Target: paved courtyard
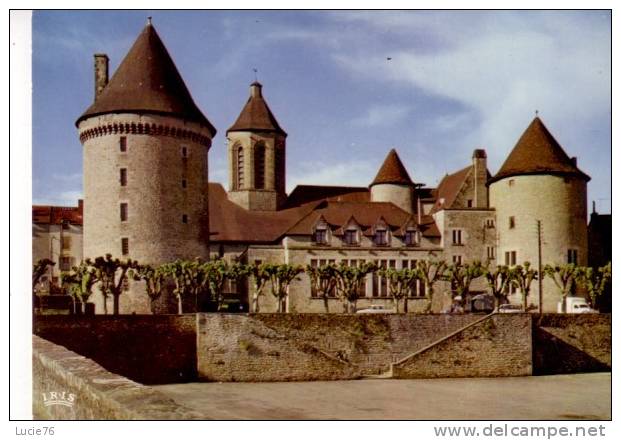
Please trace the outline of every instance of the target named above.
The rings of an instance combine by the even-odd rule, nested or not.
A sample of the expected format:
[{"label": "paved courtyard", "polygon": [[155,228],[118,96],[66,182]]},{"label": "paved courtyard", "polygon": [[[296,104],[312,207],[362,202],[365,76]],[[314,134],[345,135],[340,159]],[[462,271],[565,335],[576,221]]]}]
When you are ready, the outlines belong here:
[{"label": "paved courtyard", "polygon": [[503,378],[437,379],[401,380],[381,379],[323,382],[240,383],[195,383],[154,386],[180,404],[198,411],[211,419],[401,419],[462,420],[480,419],[489,420],[515,419],[526,420],[597,420],[611,419],[611,373],[596,373],[591,374]]}]

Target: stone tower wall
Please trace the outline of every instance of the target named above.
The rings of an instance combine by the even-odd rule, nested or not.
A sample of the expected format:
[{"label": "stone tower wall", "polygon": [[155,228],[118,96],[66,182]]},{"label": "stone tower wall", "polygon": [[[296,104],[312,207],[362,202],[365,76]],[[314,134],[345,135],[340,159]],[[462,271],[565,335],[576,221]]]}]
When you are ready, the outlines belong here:
[{"label": "stone tower wall", "polygon": [[[259,210],[276,211],[286,199],[285,188],[285,161],[286,145],[284,136],[273,133],[257,133],[249,132],[229,132],[228,137],[229,177],[229,199],[243,208],[250,210]],[[264,188],[256,188],[255,161],[255,148],[261,144],[265,149]],[[239,146],[243,147],[244,161],[244,166],[242,170],[238,170],[238,161],[237,154]],[[243,173],[243,187],[238,186],[238,173]],[[279,153],[282,161],[276,160]]]},{"label": "stone tower wall", "polygon": [[406,185],[386,184],[376,184],[371,187],[371,201],[376,202],[391,202],[407,212],[412,213],[414,212],[414,206],[413,191],[411,187]]},{"label": "stone tower wall", "polygon": [[[166,116],[126,114],[109,114],[86,119],[79,124],[80,139],[84,147],[84,258],[94,258],[109,253],[118,258],[130,258],[143,263],[157,264],[181,258],[208,257],[207,153],[211,142],[209,131],[197,124]],[[132,303],[131,295],[122,295],[121,312],[144,312],[145,300],[139,306]],[[120,203],[128,203],[127,221],[121,221]],[[120,180],[120,168],[127,168],[127,185],[122,187]],[[122,255],[122,237],[129,238],[129,253]],[[126,137],[126,152],[120,151],[120,139]],[[187,215],[187,223],[183,223],[183,215]],[[139,295],[146,296],[142,290]],[[186,187],[181,183],[185,179]],[[184,147],[187,154],[184,158]]]},{"label": "stone tower wall", "polygon": [[[537,231],[537,219],[542,221],[542,264],[566,264],[568,257],[568,249],[577,249],[578,265],[587,265],[587,202],[586,181],[577,178],[548,175],[524,175],[504,178],[490,185],[490,206],[496,209],[498,241],[497,248],[497,260],[499,264],[505,264],[505,252],[516,251],[517,265],[529,260],[536,270],[538,260]],[[555,312],[560,296],[552,280],[546,279],[543,285],[544,294],[543,299],[544,311]],[[538,304],[538,286],[535,280],[528,303]],[[510,216],[515,218],[515,226],[510,228]]]}]

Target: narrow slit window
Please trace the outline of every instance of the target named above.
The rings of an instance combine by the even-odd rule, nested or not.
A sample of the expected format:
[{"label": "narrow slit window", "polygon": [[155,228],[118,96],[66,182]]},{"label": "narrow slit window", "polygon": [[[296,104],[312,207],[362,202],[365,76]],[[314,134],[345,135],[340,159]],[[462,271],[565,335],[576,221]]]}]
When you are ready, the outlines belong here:
[{"label": "narrow slit window", "polygon": [[127,150],[127,140],[126,136],[121,136],[119,139],[119,148],[120,152],[126,152]]},{"label": "narrow slit window", "polygon": [[128,255],[129,253],[129,238],[122,238],[122,244],[121,242],[122,251],[122,255]]},{"label": "narrow slit window", "polygon": [[182,217],[182,222],[186,224],[188,223],[188,216],[187,214],[183,214]]},{"label": "narrow slit window", "polygon": [[121,168],[120,171],[120,185],[123,186],[127,186],[127,169],[125,168]]},{"label": "narrow slit window", "polygon": [[120,220],[123,221],[127,221],[128,217],[128,204],[126,203],[121,203],[120,206]]}]

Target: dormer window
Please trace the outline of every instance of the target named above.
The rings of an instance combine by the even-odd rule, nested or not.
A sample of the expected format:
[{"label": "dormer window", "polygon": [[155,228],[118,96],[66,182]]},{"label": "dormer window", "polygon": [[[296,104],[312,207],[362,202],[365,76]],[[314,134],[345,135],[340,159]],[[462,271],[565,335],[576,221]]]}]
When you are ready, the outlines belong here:
[{"label": "dormer window", "polygon": [[404,241],[407,247],[408,246],[415,246],[419,245],[419,236],[418,232],[414,229],[410,228],[405,233]]},{"label": "dormer window", "polygon": [[377,246],[387,246],[388,244],[388,231],[384,228],[378,228],[375,230],[374,237],[374,244]]},{"label": "dormer window", "polygon": [[316,244],[322,244],[324,245],[328,243],[327,230],[325,227],[319,227],[315,230],[313,239]]},{"label": "dormer window", "polygon": [[358,243],[358,230],[354,228],[349,228],[344,231],[344,241],[346,245],[357,245]]}]

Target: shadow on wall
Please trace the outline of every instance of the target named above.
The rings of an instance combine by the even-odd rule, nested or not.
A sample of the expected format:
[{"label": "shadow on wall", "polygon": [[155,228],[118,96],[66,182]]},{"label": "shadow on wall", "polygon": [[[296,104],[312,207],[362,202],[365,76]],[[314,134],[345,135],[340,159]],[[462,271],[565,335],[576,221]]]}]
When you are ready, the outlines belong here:
[{"label": "shadow on wall", "polygon": [[534,349],[533,356],[533,375],[547,375],[598,372],[610,372],[612,367],[592,356],[580,348],[567,342],[560,338],[555,336],[546,329],[535,327],[533,334]]},{"label": "shadow on wall", "polygon": [[87,317],[73,316],[37,316],[33,324],[34,333],[38,336],[91,359],[109,371],[143,384],[154,384],[191,382],[197,380],[196,314],[186,315],[135,315],[105,316],[100,315]]}]

